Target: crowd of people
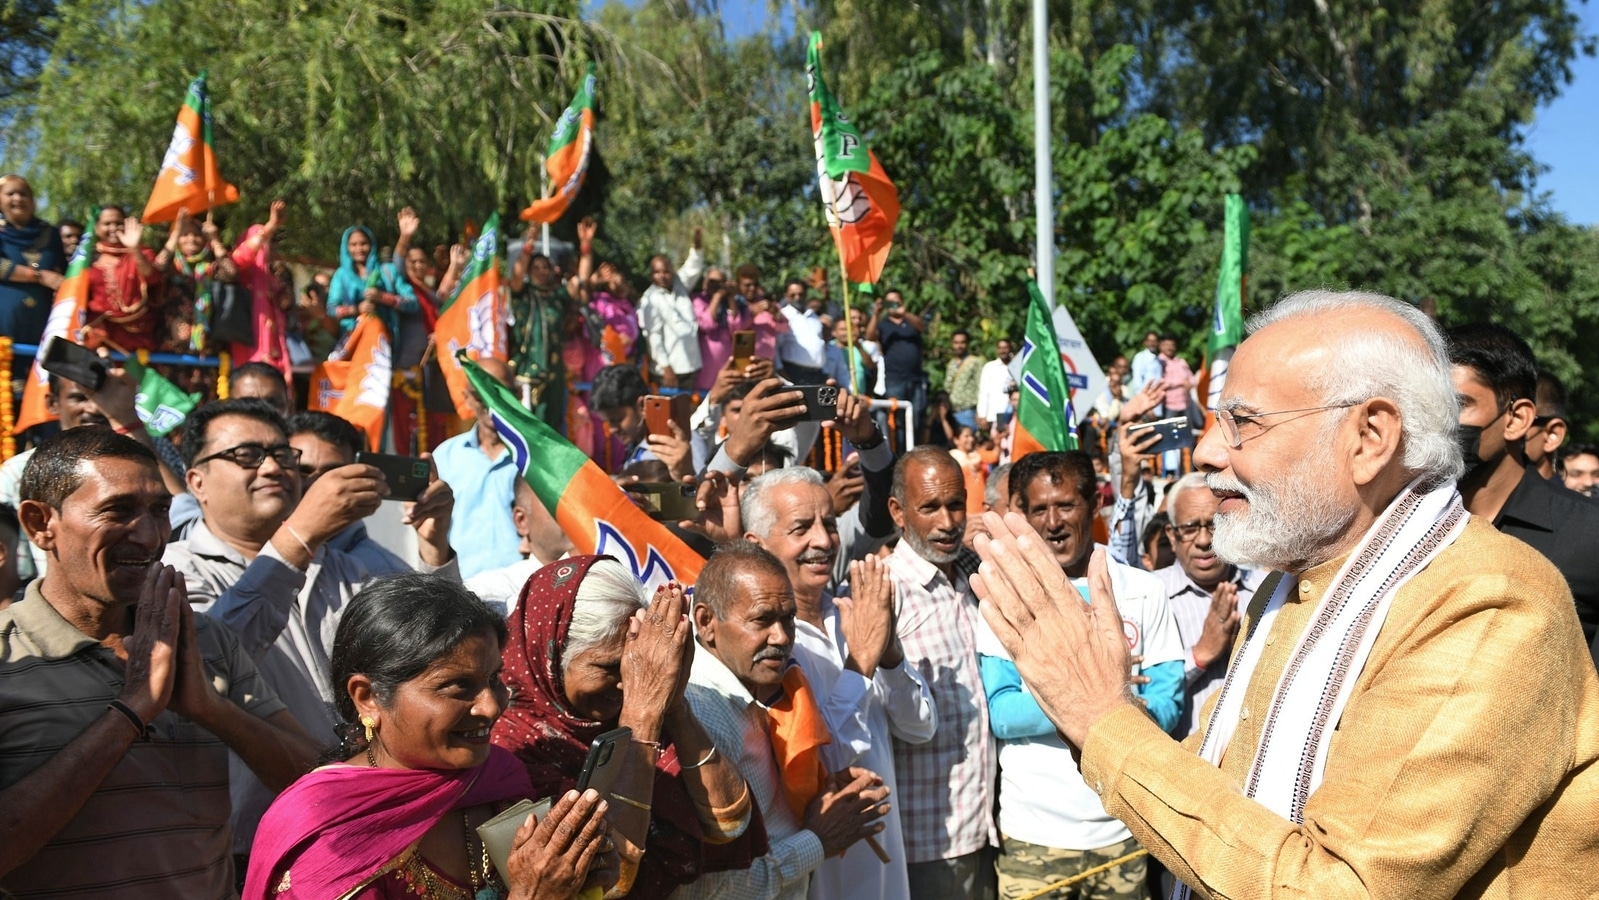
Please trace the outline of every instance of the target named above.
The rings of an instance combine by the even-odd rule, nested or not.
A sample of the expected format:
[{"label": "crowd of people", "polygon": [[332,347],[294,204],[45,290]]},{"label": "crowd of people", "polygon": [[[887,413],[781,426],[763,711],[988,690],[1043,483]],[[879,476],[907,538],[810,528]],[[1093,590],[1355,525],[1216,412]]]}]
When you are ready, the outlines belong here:
[{"label": "crowd of people", "polygon": [[[940,392],[929,393],[924,320],[892,289],[842,323],[821,272],[768,297],[755,267],[707,268],[697,238],[680,268],[657,256],[640,292],[614,264],[595,264],[588,221],[570,272],[526,242],[509,269],[510,358],[479,364],[610,472],[618,486],[706,559],[694,582],[646,589],[626,560],[580,554],[519,470],[485,400],[470,387],[458,398],[474,417],[437,445],[398,447],[427,459],[427,487],[401,505],[354,425],[297,400],[291,344],[336,343],[365,314],[385,319],[401,365],[422,363],[437,302],[462,275],[465,254],[427,255],[408,210],[391,253],[359,225],[345,232],[337,268],[291,303],[272,293],[272,239],[287,212],[279,205],[230,252],[211,225],[182,218],[161,254],[144,249],[142,228],[113,209],[96,217],[90,329],[115,348],[206,347],[206,291],[248,276],[270,339],[239,347],[224,394],[197,407],[171,438],[149,435],[121,365],[97,386],[50,378],[51,433],[0,467],[0,896],[395,897],[972,898],[1204,896],[1556,897],[1599,892],[1599,514],[1594,447],[1568,447],[1563,391],[1517,335],[1497,325],[1440,327],[1409,305],[1369,294],[1293,294],[1257,317],[1210,412],[1174,339],[1152,332],[1132,357],[1117,357],[1078,431],[1082,448],[1011,455],[1017,342],[1001,338],[987,360],[966,332],[954,333]],[[0,181],[0,293],[9,337],[35,340],[67,253],[61,229],[32,217],[31,189],[12,175]],[[500,849],[480,829],[523,800],[546,800]],[[1134,426],[1176,417],[1198,438],[1190,450],[1150,454],[1160,432]],[[586,787],[591,749],[624,727],[608,783]],[[802,422],[804,385],[840,387],[832,420]],[[685,395],[686,424],[651,425],[646,401]],[[656,507],[646,487],[693,484],[687,509]]]}]

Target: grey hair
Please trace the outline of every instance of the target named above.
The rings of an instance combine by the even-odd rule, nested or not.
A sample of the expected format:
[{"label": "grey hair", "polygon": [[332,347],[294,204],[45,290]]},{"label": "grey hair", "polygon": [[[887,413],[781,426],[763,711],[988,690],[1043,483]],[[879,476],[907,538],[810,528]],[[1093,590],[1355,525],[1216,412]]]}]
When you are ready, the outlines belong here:
[{"label": "grey hair", "polygon": [[1173,524],[1177,524],[1174,513],[1179,496],[1191,490],[1201,490],[1209,494],[1210,490],[1205,479],[1205,473],[1196,471],[1186,474],[1173,483],[1167,490],[1165,501],[1165,508]]},{"label": "grey hair", "polygon": [[766,538],[776,523],[776,514],[771,505],[768,495],[773,488],[784,485],[807,484],[825,488],[825,482],[820,473],[811,468],[795,466],[772,470],[756,478],[747,485],[740,499],[740,516],[746,533],[750,533]]},{"label": "grey hair", "polygon": [[644,587],[621,562],[612,559],[600,559],[588,569],[576,591],[566,644],[561,654],[564,665],[586,651],[608,645],[626,633],[629,619],[638,610],[648,606],[648,595]]},{"label": "grey hair", "polygon": [[1456,436],[1459,410],[1447,345],[1437,325],[1417,307],[1377,293],[1312,290],[1295,293],[1251,318],[1248,327],[1251,334],[1277,323],[1310,316],[1327,316],[1347,319],[1382,312],[1402,319],[1421,340],[1421,346],[1402,333],[1378,327],[1356,329],[1332,348],[1336,366],[1322,366],[1308,373],[1309,386],[1328,404],[1359,403],[1380,396],[1393,400],[1400,412],[1402,433],[1402,464],[1410,478],[1420,477],[1426,489],[1458,480],[1465,471]]},{"label": "grey hair", "polygon": [[1012,464],[1004,463],[993,468],[985,482],[984,497],[985,502],[990,510],[999,509],[1002,500],[1008,499],[1008,482]]}]

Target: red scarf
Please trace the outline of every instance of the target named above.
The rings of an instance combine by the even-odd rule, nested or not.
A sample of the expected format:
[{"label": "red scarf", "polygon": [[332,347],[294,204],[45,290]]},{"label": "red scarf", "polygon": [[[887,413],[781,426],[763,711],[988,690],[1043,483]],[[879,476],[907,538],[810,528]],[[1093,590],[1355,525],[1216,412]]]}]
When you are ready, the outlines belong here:
[{"label": "red scarf", "polygon": [[[565,694],[561,655],[566,643],[578,586],[596,561],[613,557],[588,555],[559,560],[535,572],[524,585],[516,609],[508,623],[510,634],[503,652],[503,680],[512,691],[511,703],[493,727],[493,744],[511,750],[524,763],[536,797],[557,796],[574,787],[592,740],[617,724],[582,719],[570,709]],[[654,784],[651,821],[644,856],[629,896],[631,900],[663,898],[679,885],[694,881],[702,872],[745,869],[769,848],[757,810],[743,836],[725,845],[706,845],[694,803],[683,784],[676,749],[664,733]]]}]

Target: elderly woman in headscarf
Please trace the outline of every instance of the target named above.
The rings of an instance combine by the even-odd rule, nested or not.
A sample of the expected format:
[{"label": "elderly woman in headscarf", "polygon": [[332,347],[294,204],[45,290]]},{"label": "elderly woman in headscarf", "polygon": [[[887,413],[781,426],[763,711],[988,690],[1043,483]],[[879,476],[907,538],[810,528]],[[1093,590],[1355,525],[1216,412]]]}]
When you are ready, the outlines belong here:
[{"label": "elderly woman in headscarf", "polygon": [[359,315],[365,313],[377,314],[388,330],[391,342],[398,342],[399,313],[415,314],[419,309],[419,303],[408,281],[399,275],[392,265],[384,264],[370,229],[360,224],[346,229],[341,240],[339,268],[333,274],[326,303],[328,313],[339,320],[341,340],[351,332]]},{"label": "elderly woman in headscarf", "polygon": [[511,692],[511,703],[494,727],[492,742],[515,753],[524,762],[537,796],[558,795],[574,786],[593,738],[620,725],[633,729],[629,757],[605,799],[622,862],[621,880],[609,895],[654,900],[710,871],[743,869],[768,851],[766,835],[746,784],[736,768],[718,752],[684,700],[694,645],[681,586],[662,586],[651,599],[625,566],[609,556],[578,556],[547,565],[530,578],[508,623],[510,632],[503,656],[503,677]]},{"label": "elderly woman in headscarf", "polygon": [[0,175],[0,334],[22,343],[38,343],[46,323],[56,290],[61,283],[66,261],[59,233],[52,224],[36,217],[33,190],[26,180],[15,174]]}]

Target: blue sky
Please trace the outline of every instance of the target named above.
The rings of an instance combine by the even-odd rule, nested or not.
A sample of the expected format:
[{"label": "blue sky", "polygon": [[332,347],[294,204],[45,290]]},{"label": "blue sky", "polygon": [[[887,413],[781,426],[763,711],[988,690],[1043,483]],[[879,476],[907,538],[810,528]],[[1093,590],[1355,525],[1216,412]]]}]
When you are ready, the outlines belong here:
[{"label": "blue sky", "polygon": [[[1552,206],[1576,224],[1599,225],[1599,167],[1594,154],[1599,145],[1599,58],[1580,57],[1573,63],[1573,81],[1554,102],[1539,110],[1534,123],[1528,129],[1527,145],[1534,158],[1548,169],[1538,177],[1537,191],[1548,194]],[[721,7],[727,34],[731,39],[748,35],[764,27],[770,14],[768,0],[722,0]],[[1599,34],[1599,3],[1582,2],[1578,6],[1584,35]],[[784,2],[781,19],[792,28],[793,6]],[[599,0],[590,0],[591,8],[602,4]]]}]

